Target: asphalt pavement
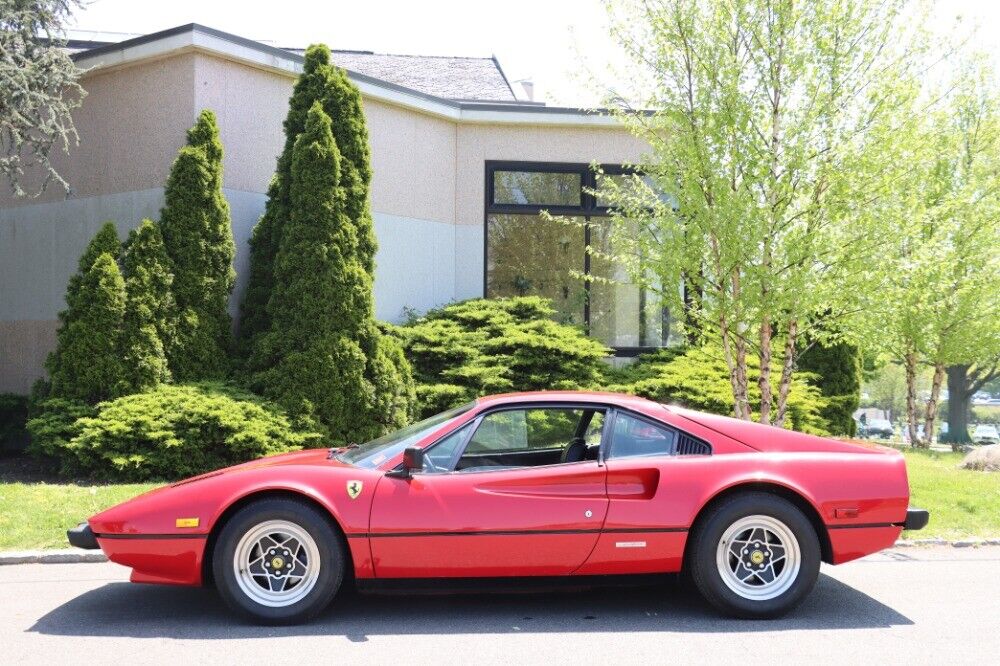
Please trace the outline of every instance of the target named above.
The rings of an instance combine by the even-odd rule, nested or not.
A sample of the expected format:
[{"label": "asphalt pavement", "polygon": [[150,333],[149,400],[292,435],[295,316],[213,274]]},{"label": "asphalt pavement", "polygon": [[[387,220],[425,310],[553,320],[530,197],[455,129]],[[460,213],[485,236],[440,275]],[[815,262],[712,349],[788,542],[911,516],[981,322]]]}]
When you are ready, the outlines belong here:
[{"label": "asphalt pavement", "polygon": [[753,622],[719,617],[682,583],[670,582],[644,587],[508,594],[418,595],[347,595],[309,625],[283,628],[255,627],[234,619],[211,589],[187,589],[129,584],[126,569],[113,564],[37,564],[0,566],[0,664],[94,663],[247,664],[377,663],[402,664],[617,664],[760,663],[913,664],[999,663],[1000,647],[1000,547],[973,548],[931,547],[896,549],[837,567],[824,565],[819,582],[806,602],[785,619]]}]

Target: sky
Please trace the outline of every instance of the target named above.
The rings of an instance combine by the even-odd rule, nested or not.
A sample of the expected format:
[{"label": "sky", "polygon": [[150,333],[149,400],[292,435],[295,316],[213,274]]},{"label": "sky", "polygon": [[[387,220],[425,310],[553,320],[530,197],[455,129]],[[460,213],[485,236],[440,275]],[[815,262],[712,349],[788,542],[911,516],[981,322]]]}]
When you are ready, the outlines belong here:
[{"label": "sky", "polygon": [[[497,57],[510,81],[532,79],[536,98],[551,104],[582,105],[598,103],[602,95],[592,78],[607,80],[610,71],[623,64],[622,54],[608,34],[606,14],[601,0],[332,0],[324,1],[280,0],[93,0],[85,9],[77,11],[70,26],[77,29],[145,34],[188,23],[196,23],[281,47],[302,47],[315,42],[324,42],[332,48],[408,54]],[[1000,0],[943,0],[937,4],[929,27],[940,32],[964,34],[979,26],[973,39],[975,47],[991,53],[1000,70]],[[957,28],[954,18],[963,17]]]}]

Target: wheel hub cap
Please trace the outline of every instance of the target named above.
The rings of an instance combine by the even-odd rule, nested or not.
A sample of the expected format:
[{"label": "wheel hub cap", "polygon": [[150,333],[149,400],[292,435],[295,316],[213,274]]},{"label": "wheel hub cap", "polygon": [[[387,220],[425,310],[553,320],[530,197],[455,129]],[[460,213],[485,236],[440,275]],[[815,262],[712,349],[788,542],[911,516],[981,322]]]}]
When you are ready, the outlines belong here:
[{"label": "wheel hub cap", "polygon": [[280,607],[291,605],[305,597],[315,585],[318,578],[321,564],[317,545],[309,533],[297,524],[279,520],[264,522],[251,529],[242,537],[235,550],[233,565],[239,587],[252,600],[265,606]]},{"label": "wheel hub cap", "polygon": [[721,578],[727,587],[744,598],[754,600],[768,600],[783,594],[796,580],[801,563],[799,545],[790,528],[780,521],[770,516],[754,515],[737,520],[724,532],[717,549],[717,567]]}]

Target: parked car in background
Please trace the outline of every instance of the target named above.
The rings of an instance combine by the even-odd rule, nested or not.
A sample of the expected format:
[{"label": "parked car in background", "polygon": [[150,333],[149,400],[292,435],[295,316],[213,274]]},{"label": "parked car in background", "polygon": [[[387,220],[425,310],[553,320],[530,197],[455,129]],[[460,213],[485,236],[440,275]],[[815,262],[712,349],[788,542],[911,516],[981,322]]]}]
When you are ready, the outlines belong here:
[{"label": "parked car in background", "polygon": [[977,444],[996,444],[1000,443],[1000,433],[995,425],[989,424],[980,424],[975,427],[972,438],[973,442]]},{"label": "parked car in background", "polygon": [[871,419],[867,425],[866,429],[865,436],[869,438],[890,439],[894,433],[893,427],[890,421],[886,419]]}]

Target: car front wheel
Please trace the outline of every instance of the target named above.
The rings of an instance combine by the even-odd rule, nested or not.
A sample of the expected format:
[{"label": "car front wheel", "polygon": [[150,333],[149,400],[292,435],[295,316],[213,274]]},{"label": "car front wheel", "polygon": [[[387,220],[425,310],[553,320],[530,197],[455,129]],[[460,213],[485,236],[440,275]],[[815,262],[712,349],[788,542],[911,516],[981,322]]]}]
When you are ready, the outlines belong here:
[{"label": "car front wheel", "polygon": [[338,592],[344,576],[345,558],[341,540],[327,517],[311,506],[293,500],[273,498],[254,502],[239,510],[223,527],[214,551],[213,572],[220,594],[229,606],[250,619],[263,624],[293,624],[306,621],[324,609]]},{"label": "car front wheel", "polygon": [[754,492],[734,496],[711,509],[693,532],[689,561],[692,577],[698,589],[708,602],[725,613],[738,617],[756,619],[773,618],[785,614],[804,599],[817,580],[821,558],[819,542],[813,526],[795,505],[780,497],[767,493]]}]

